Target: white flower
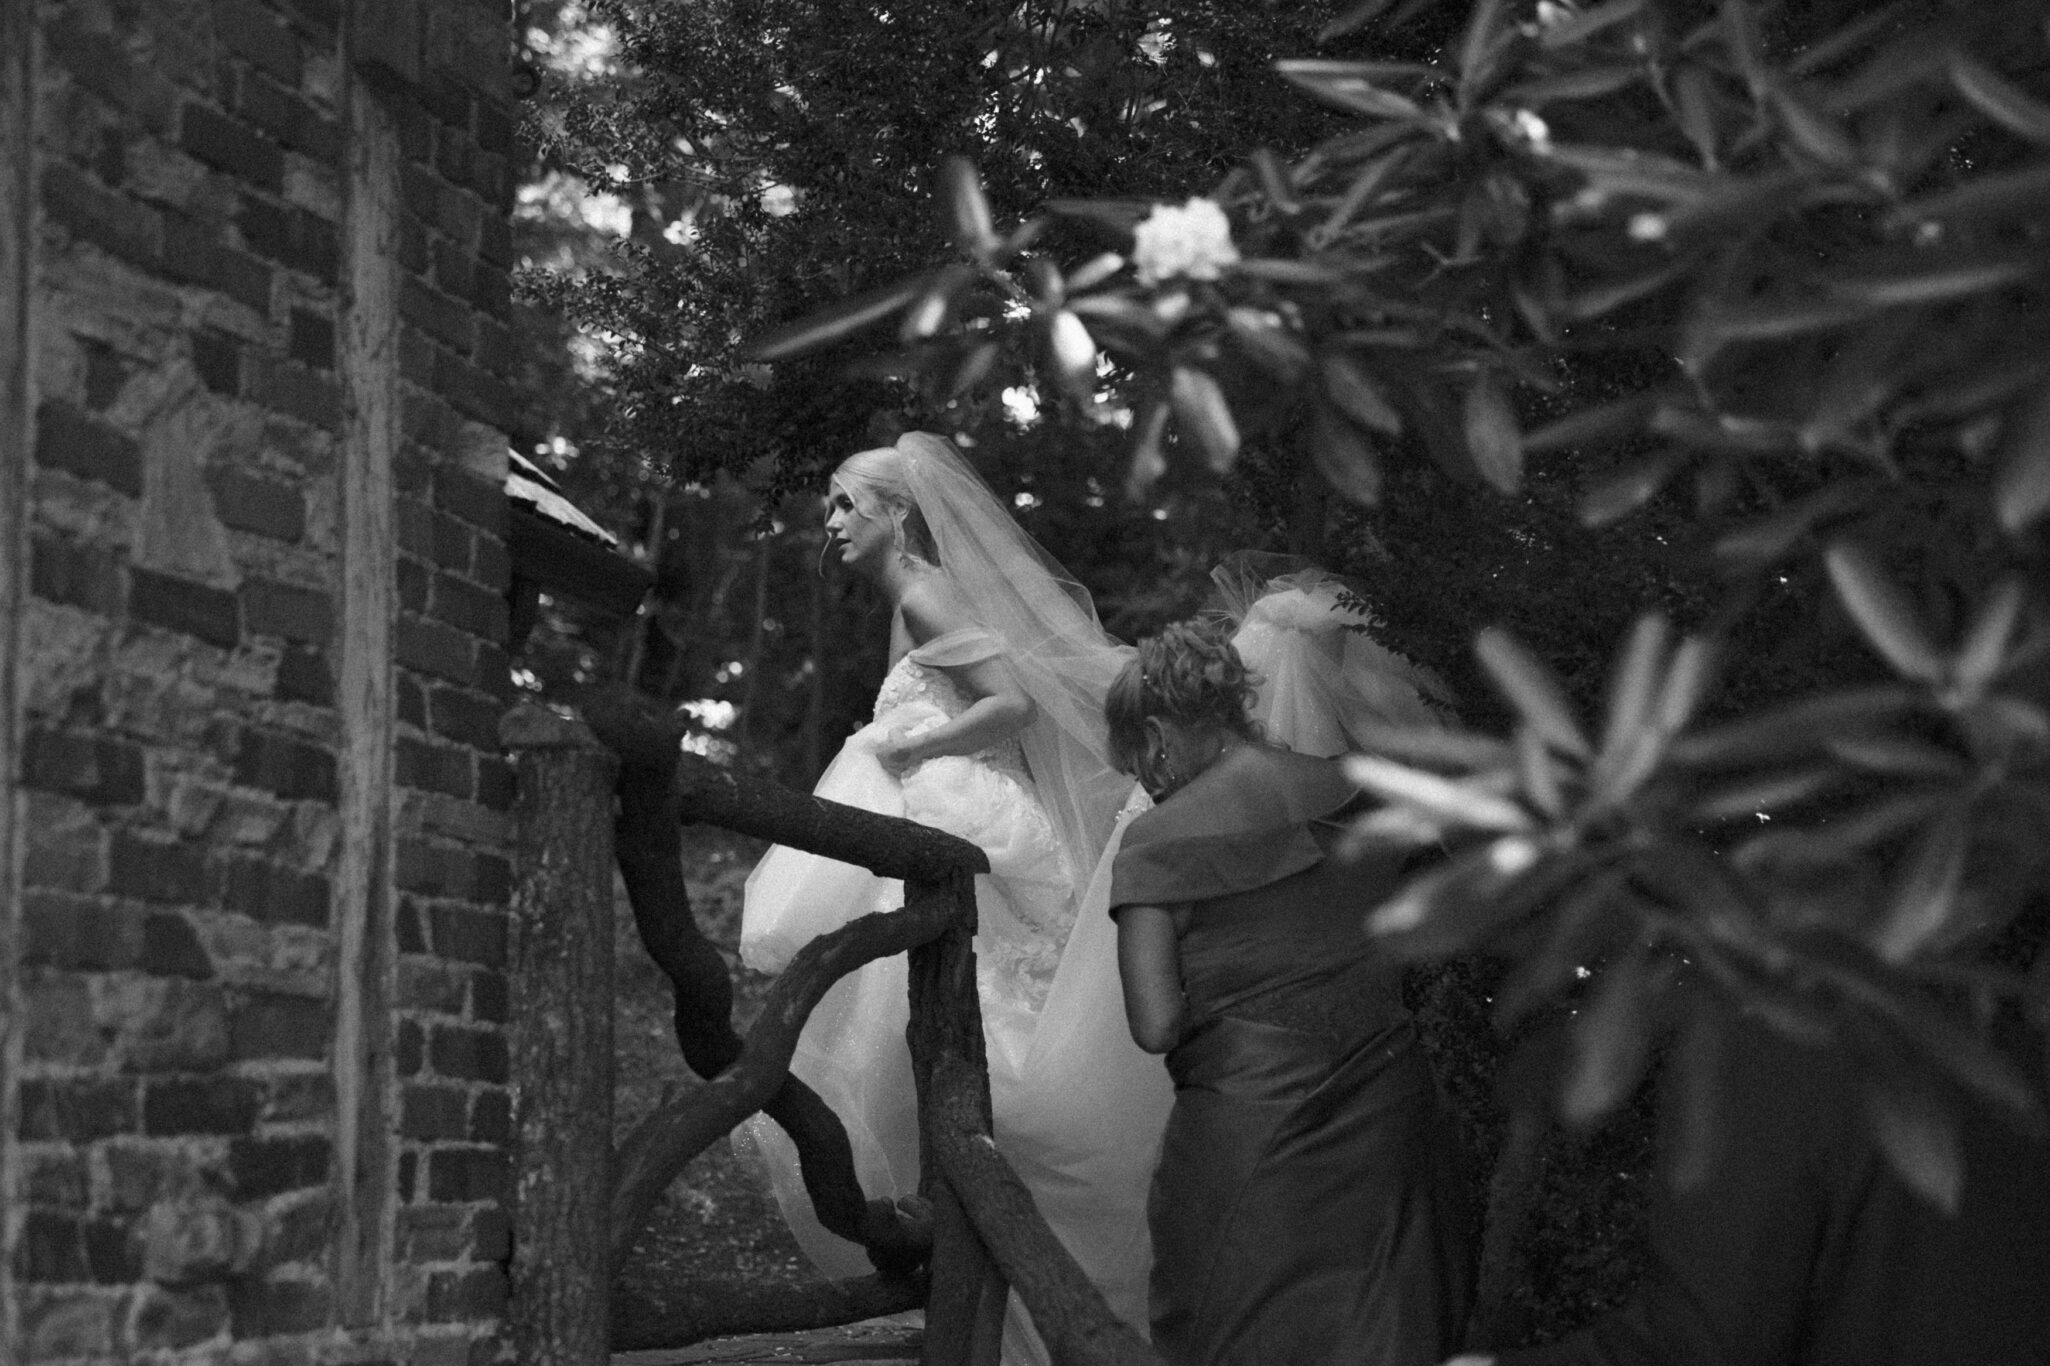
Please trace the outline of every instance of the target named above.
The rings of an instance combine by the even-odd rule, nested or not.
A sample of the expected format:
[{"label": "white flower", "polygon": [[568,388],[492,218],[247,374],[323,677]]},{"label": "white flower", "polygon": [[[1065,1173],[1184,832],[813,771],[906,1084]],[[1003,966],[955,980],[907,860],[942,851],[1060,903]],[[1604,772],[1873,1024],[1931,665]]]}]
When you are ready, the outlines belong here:
[{"label": "white flower", "polygon": [[1182,207],[1158,205],[1146,220],[1136,225],[1133,261],[1138,282],[1149,286],[1177,276],[1200,280],[1217,280],[1222,268],[1241,259],[1231,239],[1229,222],[1219,204],[1207,198],[1193,197]]}]

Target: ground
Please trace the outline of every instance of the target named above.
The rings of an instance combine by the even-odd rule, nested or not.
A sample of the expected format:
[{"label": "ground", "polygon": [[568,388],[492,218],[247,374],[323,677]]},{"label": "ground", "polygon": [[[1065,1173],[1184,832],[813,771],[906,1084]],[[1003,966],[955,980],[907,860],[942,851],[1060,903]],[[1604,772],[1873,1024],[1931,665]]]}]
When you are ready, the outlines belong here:
[{"label": "ground", "polygon": [[[651,1287],[691,1279],[813,1280],[816,1276],[790,1236],[767,1193],[723,1140],[699,1156],[673,1186],[621,1273],[625,1278]],[[622,1136],[671,1091],[696,1085],[678,1050],[671,1025],[669,983],[641,948],[623,892],[617,897],[615,1051],[616,1060],[615,1133]],[[694,911],[700,924],[726,957],[737,989],[736,1023],[743,1032],[753,1020],[769,979],[738,966],[737,949],[742,884],[764,845],[721,830],[685,829],[684,864]]]}]

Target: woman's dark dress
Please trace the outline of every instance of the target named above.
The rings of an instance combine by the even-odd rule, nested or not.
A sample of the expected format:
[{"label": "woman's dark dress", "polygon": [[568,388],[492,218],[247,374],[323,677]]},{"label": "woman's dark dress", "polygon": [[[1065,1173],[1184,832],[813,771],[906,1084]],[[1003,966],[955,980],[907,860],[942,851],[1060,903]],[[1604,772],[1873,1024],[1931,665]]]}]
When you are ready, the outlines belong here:
[{"label": "woman's dark dress", "polygon": [[1113,869],[1112,912],[1131,904],[1192,907],[1177,946],[1192,1026],[1166,1060],[1177,1090],[1148,1207],[1155,1255],[1150,1301],[1155,1348],[1172,1364],[1427,1366],[1455,1350],[1471,1292],[1467,1194],[1459,1139],[1400,1000],[1399,975],[1362,930],[1364,912],[1394,887],[1396,861],[1339,867],[1327,857],[1338,828],[1327,821],[1359,795],[1333,762],[1253,744],[1236,749],[1129,828]]}]

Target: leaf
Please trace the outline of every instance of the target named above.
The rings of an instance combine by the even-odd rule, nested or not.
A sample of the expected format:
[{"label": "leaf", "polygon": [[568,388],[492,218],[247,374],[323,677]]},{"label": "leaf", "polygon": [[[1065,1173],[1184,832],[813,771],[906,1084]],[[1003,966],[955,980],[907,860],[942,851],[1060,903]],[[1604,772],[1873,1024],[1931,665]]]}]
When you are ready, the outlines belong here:
[{"label": "leaf", "polygon": [[1503,495],[1514,495],[1520,490],[1523,452],[1521,434],[1515,413],[1492,372],[1484,370],[1477,374],[1465,397],[1463,430],[1469,454],[1483,479]]},{"label": "leaf", "polygon": [[1540,26],[1539,41],[1544,49],[1553,50],[1579,43],[1607,28],[1635,17],[1643,9],[1643,0],[1608,0],[1608,2],[1564,19]]},{"label": "leaf", "polygon": [[1128,234],[1140,222],[1149,216],[1158,205],[1155,200],[1144,198],[1120,198],[1116,199],[1056,199],[1045,202],[1047,211],[1066,217],[1085,219]]},{"label": "leaf", "polygon": [[1389,436],[1399,436],[1402,430],[1402,420],[1377,383],[1357,360],[1341,352],[1325,351],[1317,358],[1325,395],[1344,413],[1362,426]]},{"label": "leaf", "polygon": [[1331,488],[1349,501],[1364,506],[1374,506],[1379,502],[1382,480],[1378,457],[1372,445],[1340,414],[1330,407],[1318,405],[1305,435],[1313,464]]},{"label": "leaf", "polygon": [[1318,33],[1315,40],[1320,46],[1334,39],[1354,32],[1368,24],[1389,6],[1394,0],[1366,0],[1327,23]]},{"label": "leaf", "polygon": [[1071,274],[1068,280],[1068,288],[1071,293],[1078,293],[1091,289],[1121,269],[1125,264],[1125,258],[1117,253],[1102,253],[1085,263]]},{"label": "leaf", "polygon": [[988,375],[1001,353],[1001,347],[995,342],[981,341],[970,348],[955,368],[946,388],[948,398],[958,397],[971,389]]},{"label": "leaf", "polygon": [[1371,201],[1392,176],[1408,159],[1409,149],[1399,147],[1367,159],[1326,218],[1307,234],[1306,243],[1313,250],[1320,250],[1329,244],[1353,217]]},{"label": "leaf", "polygon": [[1967,834],[1963,817],[1955,811],[1924,829],[1905,858],[1888,905],[1874,933],[1874,951],[1886,961],[1898,964],[1910,959],[1927,946],[1944,942],[1958,898],[1967,847]]},{"label": "leaf", "polygon": [[1859,149],[1840,125],[1828,115],[1817,109],[1786,86],[1775,83],[1771,89],[1771,101],[1783,127],[1799,148],[1812,158],[1832,167],[1849,168],[1859,164],[1861,157]]},{"label": "leaf", "polygon": [[1878,1146],[1890,1165],[1908,1187],[1947,1216],[1955,1213],[1963,1187],[1962,1152],[1956,1117],[1926,1085],[1915,1084],[1895,1076],[1875,1077],[1865,1090],[1866,1114]]},{"label": "leaf", "polygon": [[1973,699],[1981,694],[2001,670],[2007,659],[2007,644],[2025,601],[2021,580],[2010,578],[1999,583],[1981,607],[1958,650],[1953,669],[1953,675],[1961,691]]},{"label": "leaf", "polygon": [[1685,451],[1669,449],[1627,466],[1597,483],[1582,495],[1579,502],[1579,515],[1583,524],[1592,528],[1604,527],[1624,518],[1651,500],[1690,458]]},{"label": "leaf", "polygon": [[1993,500],[2001,525],[2009,535],[2019,536],[2050,509],[2050,385],[2043,385],[2015,406],[2007,418],[2003,431],[2000,460],[1993,481]]},{"label": "leaf", "polygon": [[1368,74],[1376,64],[1298,59],[1285,59],[1274,63],[1274,69],[1286,80],[1327,103],[1352,112],[1416,123],[1429,122],[1421,108],[1412,99],[1375,86],[1379,71]]},{"label": "leaf", "polygon": [[1166,403],[1156,401],[1149,405],[1136,426],[1137,433],[1126,483],[1126,496],[1134,501],[1142,499],[1166,470],[1167,464],[1162,448],[1165,428],[1170,409]]},{"label": "leaf", "polygon": [[1715,94],[1708,71],[1700,65],[1689,63],[1679,67],[1672,78],[1675,112],[1682,130],[1695,148],[1706,168],[1714,171],[1720,165],[1718,127],[1715,109]]},{"label": "leaf", "polygon": [[1293,384],[1309,363],[1309,353],[1300,340],[1287,330],[1277,315],[1258,309],[1236,306],[1227,311],[1226,324],[1234,341],[1247,358],[1284,383]]},{"label": "leaf", "polygon": [[2016,282],[2043,271],[2041,255],[1978,253],[1976,260],[1961,260],[1942,268],[1929,267],[1889,276],[1840,275],[1829,282],[1831,294],[1885,307],[1940,302],[1967,297]]},{"label": "leaf", "polygon": [[933,276],[923,275],[842,301],[772,330],[755,339],[743,352],[750,361],[774,361],[808,353],[838,342],[888,317],[916,299],[930,287]]},{"label": "leaf", "polygon": [[1564,693],[1548,670],[1507,632],[1491,626],[1478,633],[1475,649],[1480,661],[1526,723],[1557,749],[1577,757],[1588,758],[1592,749],[1573,715]]},{"label": "leaf", "polygon": [[1097,355],[1096,345],[1085,324],[1071,311],[1064,309],[1055,312],[1049,324],[1048,343],[1050,354],[1063,381],[1079,392],[1087,392],[1095,378]]},{"label": "leaf", "polygon": [[1645,78],[1643,68],[1634,65],[1612,64],[1520,83],[1505,90],[1496,98],[1503,103],[1538,108],[1553,102],[1589,99],[1610,95]]},{"label": "leaf", "polygon": [[1769,84],[1770,79],[1752,10],[1752,0],[1723,0],[1720,15],[1726,43],[1755,99],[1762,97]]},{"label": "leaf", "polygon": [[1241,435],[1221,388],[1208,372],[1192,366],[1175,366],[1170,387],[1170,397],[1176,419],[1203,453],[1212,472],[1222,473],[1230,468],[1238,452]]},{"label": "leaf", "polygon": [[1899,777],[1957,779],[1965,775],[1966,769],[1960,757],[1952,751],[1933,744],[1896,735],[1847,737],[1830,740],[1824,747],[1827,752],[1854,767]]},{"label": "leaf", "polygon": [[1689,721],[1707,692],[1715,670],[1719,649],[1714,641],[1700,636],[1688,636],[1683,638],[1673,653],[1655,708],[1654,722],[1665,735],[1676,735]]},{"label": "leaf", "polygon": [[1952,84],[1967,101],[1993,121],[2024,139],[2042,146],[2050,146],[2050,106],[2038,101],[1999,72],[1960,50],[1949,53],[1948,70]]},{"label": "leaf", "polygon": [[945,327],[955,297],[975,278],[974,272],[965,266],[953,265],[941,269],[932,284],[917,301],[905,310],[900,327],[899,340],[907,345],[933,336]]},{"label": "leaf", "polygon": [[1496,768],[1507,764],[1513,755],[1509,745],[1491,736],[1432,727],[1403,727],[1373,722],[1353,726],[1354,739],[1368,752],[1411,762],[1466,769]]},{"label": "leaf", "polygon": [[1670,628],[1663,617],[1649,612],[1637,618],[1611,679],[1606,722],[1601,747],[1603,759],[1623,748],[1637,731],[1646,726],[1653,712],[1657,688],[1662,674]]},{"label": "leaf", "polygon": [[1653,973],[1644,955],[1635,952],[1602,972],[1592,999],[1573,1024],[1570,1060],[1560,1099],[1561,1118],[1569,1125],[1583,1129],[1590,1128],[1629,1096],[1643,1076],[1650,1045],[1649,999],[1653,988]]},{"label": "leaf", "polygon": [[1841,776],[1835,769],[1810,767],[1750,777],[1709,790],[1695,800],[1691,808],[1692,817],[1705,824],[1735,819],[1750,819],[1801,803],[1815,796],[1838,781]]},{"label": "leaf", "polygon": [[1677,739],[1669,751],[1675,759],[1697,767],[1727,767],[1812,751],[1832,739],[1854,734],[1895,718],[1916,701],[1913,692],[1896,684],[1830,692]]},{"label": "leaf", "polygon": [[951,156],[944,161],[941,171],[941,189],[951,213],[955,240],[960,249],[984,261],[989,259],[998,242],[990,209],[974,164],[963,157]]},{"label": "leaf", "polygon": [[1925,683],[1939,682],[1945,674],[1945,662],[1921,626],[1909,602],[1886,576],[1870,553],[1848,540],[1837,540],[1825,553],[1825,564],[1840,599],[1871,645],[1903,676]]},{"label": "leaf", "polygon": [[1278,284],[1290,284],[1326,288],[1339,284],[1347,278],[1342,270],[1315,262],[1266,258],[1243,259],[1231,267],[1233,273]]},{"label": "leaf", "polygon": [[1789,503],[1774,512],[1717,539],[1712,552],[1738,569],[1759,570],[1783,558],[1822,521],[1853,509],[1862,501],[1861,491],[1843,484],[1833,483]]},{"label": "leaf", "polygon": [[1403,803],[1461,827],[1511,833],[1525,833],[1533,827],[1529,814],[1516,803],[1441,776],[1369,755],[1355,754],[1343,760],[1345,775],[1354,783],[1391,801]]},{"label": "leaf", "polygon": [[1684,1193],[1697,1187],[1710,1174],[1719,1156],[1715,1142],[1722,1085],[1723,1030],[1717,1010],[1696,998],[1680,1030],[1672,1061],[1672,1102],[1677,1118],[1670,1130],[1674,1137],[1664,1153],[1667,1176],[1675,1189]]},{"label": "leaf", "polygon": [[1922,221],[1977,220],[1984,223],[2039,219],[2050,212],[2050,165],[2036,164],[2020,170],[1972,177],[1953,190],[1902,203],[1889,216],[1888,227],[1895,231]]},{"label": "leaf", "polygon": [[1524,450],[1530,454],[1541,454],[1561,450],[1579,450],[1602,445],[1634,435],[1643,430],[1646,419],[1657,405],[1659,397],[1655,391],[1645,390],[1611,402],[1582,409],[1528,434],[1524,439]]}]

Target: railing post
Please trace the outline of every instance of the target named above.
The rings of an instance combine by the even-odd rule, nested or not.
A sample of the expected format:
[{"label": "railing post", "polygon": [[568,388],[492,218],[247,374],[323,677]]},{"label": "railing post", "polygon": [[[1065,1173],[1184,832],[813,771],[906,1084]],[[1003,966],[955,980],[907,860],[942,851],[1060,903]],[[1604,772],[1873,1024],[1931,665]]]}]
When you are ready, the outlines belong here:
[{"label": "railing post", "polygon": [[[1000,1353],[1007,1284],[938,1166],[937,1125],[953,1122],[980,1136],[992,1133],[992,1114],[973,943],[976,925],[972,874],[958,870],[935,882],[906,883],[907,905],[927,897],[947,897],[955,907],[949,928],[937,939],[910,951],[909,960],[910,1021],[908,1032],[921,1119],[921,1190],[932,1207],[933,1237],[922,1366],[996,1366]],[[934,1102],[933,1073],[944,1059],[965,1065],[980,1082],[969,1098],[970,1114],[947,1114]]]},{"label": "railing post", "polygon": [[516,1360],[570,1366],[603,1366],[609,1359],[610,1229],[613,1069],[613,796],[615,760],[580,723],[529,702],[506,715],[500,733],[517,766],[517,870],[512,902],[514,915],[512,1070],[519,1091],[511,1314]]}]

